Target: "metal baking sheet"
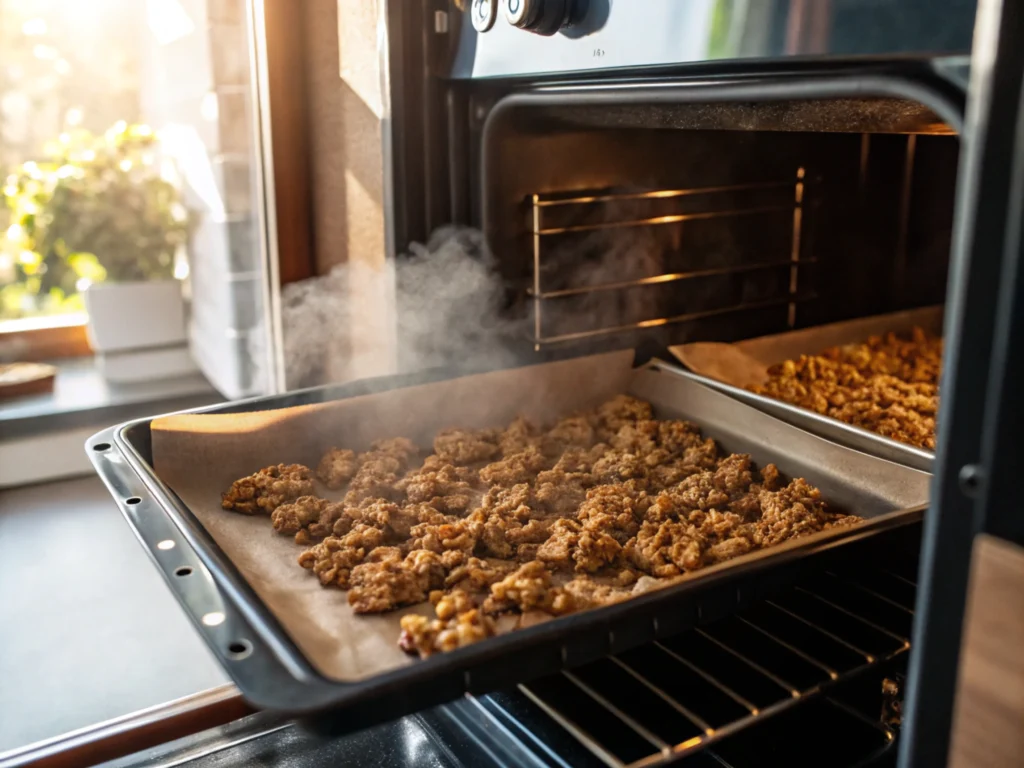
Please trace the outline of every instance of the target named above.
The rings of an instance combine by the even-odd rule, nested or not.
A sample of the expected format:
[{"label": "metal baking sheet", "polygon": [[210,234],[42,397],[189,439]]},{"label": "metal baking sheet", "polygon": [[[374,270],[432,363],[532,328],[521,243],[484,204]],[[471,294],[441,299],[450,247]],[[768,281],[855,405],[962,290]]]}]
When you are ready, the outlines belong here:
[{"label": "metal baking sheet", "polygon": [[[810,536],[681,577],[623,603],[556,619],[422,661],[398,660],[394,666],[365,675],[340,675],[316,648],[305,644],[303,623],[283,618],[270,591],[234,562],[231,550],[203,524],[204,510],[189,506],[153,468],[153,448],[162,439],[152,431],[153,420],[136,421],[95,435],[86,448],[126,517],[196,627],[246,697],[258,706],[301,713],[344,706],[351,727],[398,716],[469,692],[481,693],[590,661],[687,628],[696,621],[699,606],[713,591],[718,602],[751,600],[770,580],[765,575],[808,554],[919,519],[928,497],[928,475],[820,439],[696,383],[672,366],[657,363],[630,372],[631,355],[611,354],[456,379],[353,398],[367,388],[332,388],[231,404],[189,415],[187,420],[240,420],[250,425],[287,424],[273,439],[259,428],[250,432],[248,443],[282,452],[281,435],[309,437],[329,421],[331,412],[379,415],[404,402],[465,403],[468,392],[481,402],[511,386],[518,396],[503,404],[494,424],[521,410],[565,413],[569,404],[589,405],[622,388],[653,403],[658,418],[687,418],[697,422],[728,451],[748,452],[761,464],[774,460],[785,474],[804,477],[821,488],[834,507],[869,518],[862,526]],[[432,421],[450,417],[429,408],[403,412],[405,431],[436,428]],[[392,649],[398,632],[386,631],[379,641]],[[364,423],[364,439],[385,436]],[[379,426],[389,435],[396,434],[395,422]],[[476,423],[483,413],[477,409],[469,418]],[[234,463],[235,457],[222,455],[225,466]],[[388,389],[388,381],[379,381],[373,388]],[[373,707],[352,707],[372,700]],[[280,405],[300,406],[288,412]]]},{"label": "metal baking sheet", "polygon": [[764,384],[769,366],[804,355],[817,354],[830,347],[861,342],[873,335],[909,331],[916,326],[935,334],[942,334],[943,309],[940,305],[819,326],[729,344],[698,342],[670,347],[671,353],[688,369],[690,378],[812,433],[858,450],[926,472],[932,472],[934,452],[907,444],[788,403],[749,391],[744,387]]}]

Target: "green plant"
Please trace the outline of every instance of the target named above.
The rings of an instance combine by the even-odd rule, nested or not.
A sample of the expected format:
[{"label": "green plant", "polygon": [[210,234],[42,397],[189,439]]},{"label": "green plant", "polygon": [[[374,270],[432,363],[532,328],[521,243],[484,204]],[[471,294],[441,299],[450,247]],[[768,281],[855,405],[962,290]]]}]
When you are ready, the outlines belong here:
[{"label": "green plant", "polygon": [[158,156],[158,138],[147,125],[127,125],[121,121],[99,137],[83,130],[63,134],[47,146],[45,162],[26,162],[8,176],[2,190],[9,217],[6,235],[0,238],[0,318],[81,310],[80,290],[95,282],[166,279],[174,275],[175,254],[188,240],[191,217],[174,182],[173,168]]}]

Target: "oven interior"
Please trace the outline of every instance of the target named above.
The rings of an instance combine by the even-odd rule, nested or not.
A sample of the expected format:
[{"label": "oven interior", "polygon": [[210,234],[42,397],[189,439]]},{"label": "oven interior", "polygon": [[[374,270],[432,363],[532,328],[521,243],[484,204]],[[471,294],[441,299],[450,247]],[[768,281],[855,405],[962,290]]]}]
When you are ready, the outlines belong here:
[{"label": "oven interior", "polygon": [[727,341],[943,302],[949,260],[959,142],[955,132],[929,109],[909,100],[890,98],[691,104],[664,98],[600,101],[583,94],[494,93],[475,84],[450,86],[444,120],[446,165],[433,161],[423,223],[454,222],[481,228],[507,294],[504,312],[520,321],[511,340],[523,361],[634,347],[641,360],[664,353],[665,346],[692,341]]}]

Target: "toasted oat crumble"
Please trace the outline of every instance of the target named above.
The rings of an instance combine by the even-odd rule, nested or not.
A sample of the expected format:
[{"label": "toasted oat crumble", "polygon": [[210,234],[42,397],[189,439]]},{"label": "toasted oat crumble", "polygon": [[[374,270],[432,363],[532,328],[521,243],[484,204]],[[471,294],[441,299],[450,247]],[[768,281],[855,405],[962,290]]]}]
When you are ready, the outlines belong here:
[{"label": "toasted oat crumble", "polygon": [[401,647],[424,656],[458,648],[494,635],[496,617],[556,616],[618,602],[670,578],[822,530],[858,524],[861,518],[830,511],[818,490],[800,478],[784,479],[773,464],[759,467],[745,454],[724,454],[694,423],[654,419],[650,404],[624,394],[591,411],[562,419],[546,430],[519,417],[505,430],[446,430],[438,434],[428,456],[404,437],[376,442],[364,454],[332,447],[319,463],[317,478],[343,498],[334,502],[314,495],[313,472],[296,464],[271,467],[236,482],[225,496],[224,507],[248,513],[270,512],[274,529],[308,547],[297,560],[326,586],[347,590],[349,603],[357,614],[383,613],[431,600],[436,618],[411,613],[402,617]]},{"label": "toasted oat crumble", "polygon": [[761,385],[748,387],[754,392],[785,401],[917,447],[934,450],[938,404],[938,386],[943,354],[943,339],[915,327],[908,336],[892,333],[871,337],[864,343],[830,348],[817,355],[806,355],[769,367],[767,382]]}]

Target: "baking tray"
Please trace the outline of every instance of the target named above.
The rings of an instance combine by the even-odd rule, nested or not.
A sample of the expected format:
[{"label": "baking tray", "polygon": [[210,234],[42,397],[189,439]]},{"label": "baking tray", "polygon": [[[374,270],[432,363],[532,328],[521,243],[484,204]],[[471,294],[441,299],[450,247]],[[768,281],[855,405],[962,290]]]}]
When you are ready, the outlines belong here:
[{"label": "baking tray", "polygon": [[926,472],[932,472],[934,452],[907,444],[788,403],[748,391],[745,386],[764,383],[767,367],[804,354],[814,355],[829,347],[862,342],[870,336],[891,332],[906,332],[917,326],[933,334],[942,334],[943,310],[942,306],[931,306],[766,336],[730,344],[697,342],[669,347],[670,351],[686,368],[691,379],[713,388],[769,414],[817,435],[855,449]]},{"label": "baking tray", "polygon": [[[795,428],[691,380],[672,365],[656,362],[629,373],[631,356],[619,353],[518,369],[517,375],[544,377],[554,366],[584,387],[594,371],[614,372],[626,366],[630,392],[653,402],[659,418],[691,418],[728,451],[748,452],[761,464],[774,460],[786,474],[803,476],[820,488],[836,507],[868,517],[867,523],[852,529],[828,531],[706,569],[622,603],[556,619],[445,654],[440,654],[361,680],[341,683],[322,674],[192,513],[152,469],[151,419],[137,420],[100,432],[87,441],[86,450],[131,527],[210,649],[249,701],[260,707],[301,714],[327,710],[331,728],[353,729],[396,717],[469,693],[482,693],[592,661],[687,629],[724,611],[732,611],[777,588],[777,581],[808,554],[857,540],[921,519],[928,495],[929,477],[924,473],[839,446]],[[441,381],[442,373],[421,376],[387,378],[199,409],[188,413],[242,413],[336,401],[418,385],[465,387],[487,384],[502,372]],[[537,389],[525,394],[536,397],[544,393]]]}]

